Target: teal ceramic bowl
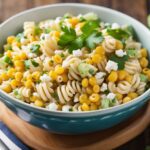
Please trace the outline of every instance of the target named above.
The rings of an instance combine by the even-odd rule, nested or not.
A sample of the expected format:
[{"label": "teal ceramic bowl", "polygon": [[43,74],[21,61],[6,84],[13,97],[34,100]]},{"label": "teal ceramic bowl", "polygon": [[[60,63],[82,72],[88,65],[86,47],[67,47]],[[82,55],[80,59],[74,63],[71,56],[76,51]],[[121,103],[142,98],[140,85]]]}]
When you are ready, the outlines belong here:
[{"label": "teal ceramic bowl", "polygon": [[[34,107],[11,97],[2,91],[0,91],[0,100],[3,102],[14,112],[21,118],[31,124],[47,130],[48,131],[61,134],[79,134],[92,132],[109,128],[125,120],[133,115],[148,101],[150,94],[150,90],[147,90],[146,92],[137,98],[132,101],[131,102],[103,110],[99,110],[90,112],[55,112],[51,111],[41,108]],[[0,25],[0,47],[2,48],[3,45],[7,36],[18,33],[21,29],[23,25],[23,22],[33,20],[37,22],[45,19],[52,18],[59,16],[61,16],[67,12],[71,13],[75,15],[82,13],[94,12],[99,15],[100,18],[106,22],[110,22],[111,23],[116,22],[120,24],[131,24],[134,28],[140,41],[142,42],[144,47],[145,47],[150,51],[150,41],[149,43],[150,35],[150,31],[142,24],[136,20],[126,15],[116,11],[107,8],[90,5],[80,4],[71,4],[58,4],[41,7],[29,10],[14,16],[9,19]]]}]

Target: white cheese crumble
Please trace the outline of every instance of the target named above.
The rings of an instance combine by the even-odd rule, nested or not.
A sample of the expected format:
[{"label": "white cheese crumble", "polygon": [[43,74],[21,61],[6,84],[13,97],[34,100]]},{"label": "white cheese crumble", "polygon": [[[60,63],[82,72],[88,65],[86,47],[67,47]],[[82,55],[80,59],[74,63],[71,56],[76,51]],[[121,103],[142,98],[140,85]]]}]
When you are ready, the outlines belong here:
[{"label": "white cheese crumble", "polygon": [[33,96],[39,97],[39,95],[36,91],[35,93],[34,91]]},{"label": "white cheese crumble", "polygon": [[107,96],[107,98],[113,100],[114,99],[116,95],[113,93],[109,93]]},{"label": "white cheese crumble", "polygon": [[103,83],[101,87],[101,91],[103,92],[107,90],[108,88],[107,89],[107,84],[105,83]]},{"label": "white cheese crumble", "polygon": [[103,77],[107,74],[104,72],[98,72],[97,74],[96,72],[95,78],[98,79],[104,78]]},{"label": "white cheese crumble", "polygon": [[120,26],[118,23],[113,23],[111,28],[113,29],[117,29],[121,27]]},{"label": "white cheese crumble", "polygon": [[47,109],[54,111],[56,111],[58,109],[58,105],[55,103],[50,103],[47,107]]},{"label": "white cheese crumble", "polygon": [[46,34],[42,33],[40,37],[40,40],[44,40],[49,38],[50,36],[50,34]]},{"label": "white cheese crumble", "polygon": [[109,60],[106,65],[105,70],[110,73],[113,69],[115,72],[118,68],[118,64],[116,62]]},{"label": "white cheese crumble", "polygon": [[54,53],[59,55],[60,54],[61,54],[65,51],[61,50],[55,50]]},{"label": "white cheese crumble", "polygon": [[72,107],[69,105],[65,105],[62,107],[62,111],[65,112],[69,112],[69,111]]},{"label": "white cheese crumble", "polygon": [[115,52],[115,53],[118,57],[122,57],[128,54],[121,49],[116,51]]},{"label": "white cheese crumble", "polygon": [[28,57],[31,58],[37,57],[36,56],[36,54],[32,53],[28,53]]},{"label": "white cheese crumble", "polygon": [[82,51],[79,49],[73,51],[73,55],[77,57],[82,56]]},{"label": "white cheese crumble", "polygon": [[52,79],[46,74],[45,74],[41,76],[40,79],[40,80],[44,82],[49,81]]}]

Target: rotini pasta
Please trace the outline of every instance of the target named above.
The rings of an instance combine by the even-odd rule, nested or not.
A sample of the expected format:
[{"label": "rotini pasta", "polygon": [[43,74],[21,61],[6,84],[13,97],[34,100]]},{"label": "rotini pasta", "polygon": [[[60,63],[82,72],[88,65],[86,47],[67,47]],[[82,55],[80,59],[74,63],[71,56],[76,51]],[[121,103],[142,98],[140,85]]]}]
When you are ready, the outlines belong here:
[{"label": "rotini pasta", "polygon": [[132,31],[128,28],[129,26],[120,25],[116,23],[111,24],[100,21],[97,15],[93,13],[87,13],[89,14],[74,16],[70,14],[60,17],[39,22],[38,24],[33,21],[28,21],[24,23],[22,32],[8,37],[4,46],[3,52],[0,56],[0,89],[14,97],[24,102],[37,107],[41,107],[53,111],[75,112],[90,111],[112,107],[130,101],[144,93],[148,87],[150,79],[150,70],[147,49],[142,47],[142,44],[135,39]]}]

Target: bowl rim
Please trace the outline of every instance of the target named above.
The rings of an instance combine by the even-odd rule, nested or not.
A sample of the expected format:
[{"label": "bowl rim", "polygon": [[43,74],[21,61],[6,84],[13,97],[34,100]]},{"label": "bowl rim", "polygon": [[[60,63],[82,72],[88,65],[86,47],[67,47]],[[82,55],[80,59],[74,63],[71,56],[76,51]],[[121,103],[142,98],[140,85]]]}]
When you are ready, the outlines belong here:
[{"label": "bowl rim", "polygon": [[[22,107],[20,108],[25,109],[26,106],[26,109],[39,113],[39,112],[44,114],[57,116],[70,117],[86,117],[98,115],[103,114],[110,114],[125,108],[130,107],[137,103],[146,97],[150,96],[150,89],[148,89],[141,95],[131,101],[127,103],[104,109],[94,110],[95,111],[72,112],[54,111],[39,107],[33,106],[24,102],[20,101],[4,92],[5,91],[0,90],[0,93],[2,96],[0,99],[4,99],[1,101],[9,101],[9,103],[13,103],[17,106]],[[150,34],[150,32],[146,26],[137,20],[119,11],[113,10],[113,9],[101,6],[93,5],[89,4],[77,3],[60,3],[56,4],[52,4],[38,7],[29,9],[16,14],[9,18],[1,24],[0,23],[0,28],[4,26],[10,21],[14,19],[27,13],[47,8],[56,7],[80,7],[84,8],[86,7],[91,8],[95,8],[101,10],[110,11],[115,15],[122,15],[123,18],[126,18],[133,21],[141,26],[144,30]],[[147,95],[149,96],[146,96]],[[7,99],[9,100],[6,100]]]}]

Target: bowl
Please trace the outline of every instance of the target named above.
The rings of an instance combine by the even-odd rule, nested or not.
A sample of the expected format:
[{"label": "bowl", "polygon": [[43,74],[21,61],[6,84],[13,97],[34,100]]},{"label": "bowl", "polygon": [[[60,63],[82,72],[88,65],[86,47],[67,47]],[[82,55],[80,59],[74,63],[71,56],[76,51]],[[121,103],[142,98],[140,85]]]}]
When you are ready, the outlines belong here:
[{"label": "bowl", "polygon": [[[90,112],[58,112],[50,111],[43,108],[38,108],[25,103],[11,97],[4,92],[0,90],[0,100],[3,102],[14,112],[21,118],[31,124],[47,130],[54,133],[63,134],[79,134],[93,132],[109,128],[123,121],[132,116],[148,101],[150,94],[150,88],[146,92],[137,98],[125,104],[102,110],[98,110]],[[106,22],[112,23],[116,22],[120,24],[129,24],[133,26],[136,32],[139,39],[145,48],[146,47],[150,53],[150,43],[149,45],[150,34],[149,30],[142,24],[138,21],[124,14],[114,10],[102,7],[92,5],[71,3],[67,3],[63,4],[57,4],[40,7],[25,11],[14,16],[4,22],[0,26],[0,46],[1,50],[6,38],[10,35],[18,33],[22,28],[25,21],[32,21],[38,22],[49,18],[53,18],[59,16],[61,16],[67,12],[71,13],[76,15],[80,13],[84,14],[89,12],[93,12],[97,14],[100,18]]]}]

